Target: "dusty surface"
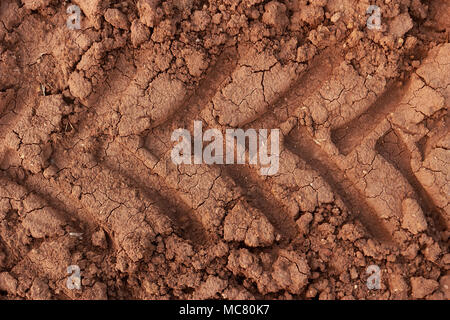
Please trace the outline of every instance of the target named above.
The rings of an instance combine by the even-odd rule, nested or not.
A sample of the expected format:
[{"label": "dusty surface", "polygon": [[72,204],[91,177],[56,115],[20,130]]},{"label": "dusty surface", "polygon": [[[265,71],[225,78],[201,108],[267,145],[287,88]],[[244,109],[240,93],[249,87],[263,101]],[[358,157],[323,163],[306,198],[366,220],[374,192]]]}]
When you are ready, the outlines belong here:
[{"label": "dusty surface", "polygon": [[[371,1],[382,9],[381,31],[366,28],[368,1],[344,0],[297,1],[229,0],[143,0],[125,1],[73,0],[81,9],[81,30],[68,30],[66,25],[68,1],[51,0],[1,0],[0,11],[0,299],[236,299],[449,299],[450,141],[448,109],[450,97],[449,1],[407,0]],[[281,128],[282,140],[279,174],[262,177],[255,166],[205,165],[173,165],[170,156],[172,131],[178,127],[192,130],[193,120],[202,120],[207,128]],[[82,290],[69,290],[66,286],[68,265],[77,265],[81,268]],[[381,268],[381,289],[368,290],[366,268],[374,264]]]}]

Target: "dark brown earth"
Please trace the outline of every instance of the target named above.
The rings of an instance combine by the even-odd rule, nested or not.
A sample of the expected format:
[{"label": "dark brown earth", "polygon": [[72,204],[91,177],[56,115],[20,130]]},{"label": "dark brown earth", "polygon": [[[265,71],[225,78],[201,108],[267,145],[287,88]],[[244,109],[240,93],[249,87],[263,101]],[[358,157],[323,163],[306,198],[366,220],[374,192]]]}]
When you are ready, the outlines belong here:
[{"label": "dark brown earth", "polygon": [[[66,25],[68,2],[55,0],[0,0],[0,299],[446,299],[450,299],[449,205],[450,153],[449,115],[450,87],[449,1],[402,0],[370,1],[342,0],[295,1],[231,0],[139,0],[127,1],[73,0],[81,9],[81,30],[69,30]],[[170,159],[171,134],[177,127],[192,130],[193,120],[201,120],[207,128],[281,128],[282,138],[279,172],[273,176],[262,176],[254,165],[174,165]],[[368,30],[366,10],[371,3],[381,8],[381,30]],[[381,267],[381,289],[369,290],[366,285],[368,265]],[[81,290],[69,290],[66,285],[69,265],[81,267]]]}]

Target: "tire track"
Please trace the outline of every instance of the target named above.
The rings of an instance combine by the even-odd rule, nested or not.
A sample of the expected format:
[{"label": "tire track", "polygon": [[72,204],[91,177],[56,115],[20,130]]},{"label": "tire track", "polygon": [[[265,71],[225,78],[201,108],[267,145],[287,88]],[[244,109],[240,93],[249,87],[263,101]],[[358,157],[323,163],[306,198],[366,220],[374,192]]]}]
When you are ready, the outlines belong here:
[{"label": "tire track", "polygon": [[[371,173],[375,162],[378,169],[386,173],[394,171],[392,167],[381,158],[371,154],[372,160],[369,166],[359,163],[358,156],[368,152],[367,148],[373,147],[377,138],[390,128],[389,124],[384,121],[386,115],[393,112],[407,90],[408,84],[400,87],[396,86],[389,87],[367,101],[374,100],[371,105],[366,102],[362,104],[358,102],[358,110],[364,110],[361,115],[353,119],[344,126],[343,132],[337,132],[345,139],[338,145],[339,149],[344,149],[341,157],[333,143],[336,137],[337,130],[332,130],[330,135],[333,139],[324,143],[321,143],[302,129],[293,130],[285,142],[288,150],[305,161],[313,168],[318,170],[321,176],[325,178],[329,186],[339,194],[348,208],[358,214],[366,228],[376,237],[385,242],[389,242],[393,240],[392,236],[400,224],[399,219],[401,205],[398,196],[409,194],[409,187],[405,186],[403,179],[392,179],[392,175],[399,176],[399,173],[385,175],[397,189],[383,189],[376,177],[372,179],[376,190],[366,190],[365,183],[364,176]],[[322,77],[297,95],[300,99],[295,98],[279,100],[275,106],[269,109],[273,115],[271,120],[261,117],[253,121],[247,126],[258,127],[276,127],[281,125],[286,118],[280,118],[276,110],[297,104],[297,113],[300,108],[302,101],[327,88],[335,88],[340,86],[332,81],[340,81],[331,77],[325,66],[318,70]],[[336,157],[338,163],[331,162],[328,158]],[[364,117],[365,121],[363,126],[358,126]],[[393,205],[387,204],[393,201]],[[322,144],[321,148],[316,145]],[[338,63],[338,59],[333,69]],[[305,72],[310,75],[310,71]],[[307,135],[311,139],[306,139]]]},{"label": "tire track", "polygon": [[391,236],[389,231],[370,205],[366,203],[365,198],[355,187],[354,184],[337,165],[330,160],[329,155],[324,152],[314,141],[305,128],[295,128],[289,135],[285,141],[287,148],[307,162],[309,166],[318,171],[319,173],[340,197],[348,209],[358,217],[371,234],[379,240],[386,242],[392,242]]},{"label": "tire track", "polygon": [[[244,125],[244,129],[257,128],[278,129],[282,123],[289,122],[291,118],[286,117],[296,113],[301,102],[312,93],[318,90],[329,77],[333,70],[343,61],[342,52],[336,54],[326,49],[311,60],[307,69],[302,72],[299,76],[284,93],[269,106],[265,112],[250,122]],[[301,177],[297,178],[305,180],[301,186],[297,186],[286,185],[285,179],[277,175],[266,178],[266,182],[256,173],[254,168],[237,166],[232,169],[231,177],[239,184],[248,185],[248,181],[251,181],[251,185],[259,189],[258,194],[255,198],[259,199],[262,207],[270,208],[270,210],[260,210],[267,212],[266,216],[270,219],[282,221],[288,224],[284,228],[291,237],[297,234],[297,228],[294,224],[299,212],[303,199],[309,196],[308,192],[318,192],[311,187],[311,182]],[[281,152],[283,156],[280,160],[289,163],[295,162],[298,169],[305,173],[309,172],[305,167],[305,162],[295,153],[288,149],[282,149]],[[289,192],[286,194],[270,190],[267,184],[277,185],[281,189]],[[306,211],[315,211],[308,203],[309,208],[302,208]],[[324,185],[320,180],[315,181],[318,185]],[[277,211],[281,209],[281,214],[272,213]],[[310,189],[307,190],[301,190],[306,187]],[[280,114],[285,115],[280,118]]]},{"label": "tire track", "polygon": [[[111,173],[111,177],[118,175],[126,180],[133,187],[147,197],[161,214],[167,215],[189,240],[197,244],[202,244],[206,243],[206,237],[204,227],[198,223],[198,219],[194,216],[192,207],[188,206],[185,201],[178,197],[172,198],[163,196],[161,192],[158,192],[156,187],[149,185],[149,181],[145,181],[139,174],[135,174],[136,170],[122,170],[110,161],[98,161],[101,166]],[[236,53],[232,50],[226,50],[218,59],[215,65],[211,67],[204,79],[200,81],[199,87],[190,94],[186,98],[176,109],[185,112],[175,112],[155,127],[167,125],[170,122],[183,120],[187,112],[191,113],[193,109],[186,108],[191,104],[198,106],[204,105],[209,99],[211,95],[215,93],[216,87],[220,85],[234,66],[235,61],[232,57]],[[82,129],[69,139],[73,144],[77,144],[77,139],[86,135],[86,131],[92,131],[92,124],[96,127],[95,118],[85,118],[78,124]],[[131,157],[140,159],[144,164],[148,163],[148,158],[145,157],[146,152],[145,147],[137,150],[127,143],[121,144]],[[92,153],[97,154],[101,152],[101,149],[97,149]],[[162,179],[159,179],[160,183],[167,189],[167,184],[161,183]],[[138,166],[138,161],[133,163]],[[65,143],[70,145],[69,140]],[[164,179],[164,174],[160,176]]]},{"label": "tire track", "polygon": [[[202,234],[201,238],[205,241],[205,229],[209,231],[219,228],[225,212],[224,207],[227,203],[221,203],[220,199],[216,199],[215,204],[209,194],[216,184],[225,185],[229,183],[220,177],[220,171],[202,165],[203,179],[202,184],[210,184],[210,189],[198,188],[195,196],[189,195],[189,188],[180,187],[179,169],[171,163],[170,153],[165,148],[159,151],[157,157],[151,149],[146,147],[147,143],[152,145],[153,137],[169,141],[173,128],[184,125],[190,119],[194,120],[205,107],[224,81],[235,68],[236,62],[234,49],[227,49],[221,55],[213,66],[209,68],[206,75],[200,82],[196,89],[186,96],[183,102],[175,108],[176,111],[142,134],[137,148],[124,138],[121,143],[125,150],[130,156],[134,156],[142,162],[147,169],[157,174],[160,178],[160,183],[169,189],[184,207],[182,211],[175,211],[171,218],[183,229],[196,230],[194,234]],[[189,184],[190,188],[198,186],[199,182],[196,182],[195,174],[187,173],[183,184]],[[126,173],[119,170],[112,163],[108,168],[126,177],[135,176],[131,171]],[[204,223],[208,217],[215,221],[212,225]],[[235,201],[238,196],[234,195],[230,201]],[[201,226],[195,221],[201,221],[205,219]],[[236,186],[230,186],[231,190]],[[158,197],[162,197],[161,192]]]},{"label": "tire track", "polygon": [[[281,234],[289,239],[294,239],[298,232],[295,222],[298,210],[292,208],[293,199],[290,197],[285,197],[279,196],[277,192],[271,191],[268,182],[277,178],[269,176],[265,182],[256,172],[254,168],[248,166],[228,165],[222,165],[221,168],[231,179],[245,191],[245,195],[249,202],[263,213]],[[247,119],[242,122],[243,129],[254,128],[277,128],[277,125],[273,123],[266,125],[267,116],[278,109],[285,107],[288,109],[296,108],[296,103],[311,91],[319,87],[324,78],[328,76],[332,69],[342,61],[342,57],[336,54],[332,55],[330,50],[326,50],[312,59],[309,67],[300,74],[297,79],[290,84],[288,89],[283,92],[264,112],[251,121]],[[207,123],[212,127],[217,127],[217,123],[211,120]],[[295,196],[296,190],[291,190]],[[248,151],[246,151],[246,156],[248,159]]]},{"label": "tire track", "polygon": [[[236,66],[235,51],[231,50],[225,52],[200,83],[199,87],[176,109],[181,111],[175,113],[150,130],[148,137],[151,143],[153,135],[166,142],[163,147],[167,147],[168,142],[171,132],[168,128],[172,129],[187,124],[189,120],[194,121],[202,111],[206,109],[208,104],[219,89],[224,80],[227,79]],[[280,233],[289,238],[294,237],[297,231],[294,220],[288,222],[291,216],[285,213],[275,214],[280,205],[268,192],[262,189],[258,189],[258,195],[252,198],[250,202],[263,212]],[[309,72],[304,72],[292,86],[292,88],[307,86],[303,92],[292,94],[294,90],[288,90],[277,99],[276,105],[289,99],[297,99],[320,82],[317,78],[325,76],[329,71],[340,59],[327,53],[312,62],[313,75]],[[170,162],[166,148],[152,151],[144,147],[137,150],[127,147],[125,142],[125,147],[131,154],[135,154],[147,167],[152,168],[163,178],[167,179],[167,168]],[[262,185],[258,178],[253,177],[248,170],[238,173],[235,168],[223,171],[241,187],[249,187],[249,183],[256,186]],[[199,201],[194,202],[188,197],[182,197],[184,202],[195,211],[203,211],[201,205],[197,207]],[[202,167],[202,169],[209,171],[211,176],[221,180],[219,172]],[[179,186],[172,180],[167,185],[180,192]],[[157,171],[158,165],[164,162],[164,169]],[[245,179],[237,179],[244,173]],[[262,202],[263,195],[269,200]],[[287,222],[288,226],[283,226],[283,222]],[[326,59],[329,63],[322,63]],[[158,158],[156,154],[163,156]],[[256,203],[253,199],[259,199]],[[109,169],[113,169],[110,165]]]}]

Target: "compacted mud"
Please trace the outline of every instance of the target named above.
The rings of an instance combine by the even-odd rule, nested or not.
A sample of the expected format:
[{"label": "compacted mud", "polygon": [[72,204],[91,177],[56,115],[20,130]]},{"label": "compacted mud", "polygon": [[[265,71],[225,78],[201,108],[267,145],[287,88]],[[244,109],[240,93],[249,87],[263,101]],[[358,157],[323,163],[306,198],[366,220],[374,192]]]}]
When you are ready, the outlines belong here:
[{"label": "compacted mud", "polygon": [[[449,205],[450,138],[448,108],[450,100],[450,3],[445,0],[316,0],[242,0],[110,0],[0,0],[0,299],[450,299]],[[192,131],[195,119],[203,122],[203,128],[280,129],[279,169],[275,175],[261,175],[258,165],[194,164],[175,165],[171,160],[172,132],[179,127]],[[67,27],[69,5],[80,7],[80,29]],[[380,7],[381,21],[379,29],[372,27],[367,10],[371,4]],[[68,266],[78,266],[81,278],[80,290],[67,285],[78,274],[68,273]],[[368,286],[367,278],[380,275],[379,286]]]}]

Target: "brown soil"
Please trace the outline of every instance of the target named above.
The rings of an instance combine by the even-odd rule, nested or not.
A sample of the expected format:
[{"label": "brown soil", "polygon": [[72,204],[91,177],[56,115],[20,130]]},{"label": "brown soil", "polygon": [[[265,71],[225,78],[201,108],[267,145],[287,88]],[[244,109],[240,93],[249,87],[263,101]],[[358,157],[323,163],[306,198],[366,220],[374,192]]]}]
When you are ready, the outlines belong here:
[{"label": "brown soil", "polygon": [[[0,0],[0,287],[0,299],[344,299],[450,299],[450,272],[449,234],[450,216],[450,140],[448,108],[450,100],[450,3],[445,0],[364,0],[271,1],[265,0],[129,0],[125,1],[71,0],[81,8],[81,30],[69,30],[66,25],[68,1],[48,0]],[[281,128],[282,138],[279,172],[273,176],[262,176],[254,165],[174,165],[171,160],[171,133],[178,128],[192,129],[194,119],[211,128]],[[371,3],[381,7],[382,30],[368,30],[366,9]],[[68,265],[77,265],[81,268],[82,290],[69,290],[66,286]],[[381,270],[381,289],[369,290],[366,285],[368,265],[378,265]]]}]

